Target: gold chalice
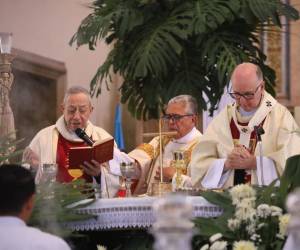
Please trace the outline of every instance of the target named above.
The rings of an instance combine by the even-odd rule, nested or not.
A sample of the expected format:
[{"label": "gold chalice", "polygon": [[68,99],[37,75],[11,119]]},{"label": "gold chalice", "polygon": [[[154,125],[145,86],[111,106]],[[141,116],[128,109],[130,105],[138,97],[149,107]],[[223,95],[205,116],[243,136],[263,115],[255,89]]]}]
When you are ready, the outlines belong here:
[{"label": "gold chalice", "polygon": [[83,175],[83,173],[82,169],[76,168],[72,168],[70,169],[69,167],[68,172],[74,179],[72,180],[77,180],[79,178]]}]

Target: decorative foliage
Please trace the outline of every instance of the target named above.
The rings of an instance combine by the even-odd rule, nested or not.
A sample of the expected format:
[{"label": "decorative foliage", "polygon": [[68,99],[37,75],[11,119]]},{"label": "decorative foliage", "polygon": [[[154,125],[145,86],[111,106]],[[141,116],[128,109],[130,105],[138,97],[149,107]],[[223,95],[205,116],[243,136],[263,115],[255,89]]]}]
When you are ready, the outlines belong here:
[{"label": "decorative foliage", "polygon": [[223,215],[217,218],[197,218],[195,222],[199,231],[194,241],[195,248],[208,249],[266,249],[282,249],[284,243],[286,238],[286,231],[290,215],[284,214],[284,203],[288,194],[295,188],[300,186],[300,172],[298,171],[300,162],[300,155],[296,155],[288,159],[283,175],[280,179],[280,186],[275,186],[276,181],[266,187],[253,187],[246,185],[238,185],[222,193],[211,192],[203,192],[201,195],[210,202],[220,206],[224,209]]},{"label": "decorative foliage", "polygon": [[21,154],[22,154],[23,150],[16,150],[17,145],[23,140],[16,140],[15,137],[15,132],[12,132],[6,135],[1,135],[0,138],[0,165]]},{"label": "decorative foliage", "polygon": [[258,34],[263,29],[271,30],[272,26],[281,26],[280,15],[292,20],[298,19],[298,13],[293,7],[278,0],[122,0],[96,0],[91,5],[92,12],[83,20],[76,33],[71,39],[70,44],[76,43],[78,47],[86,44],[93,50],[99,39],[104,39],[106,43],[112,45],[112,49],[103,65],[100,66],[91,83],[91,92],[96,95],[100,94],[104,79],[108,88],[107,78],[113,73],[119,73],[124,79],[121,87],[122,103],[127,103],[129,111],[138,119],[146,119],[157,118],[164,104],[172,97],[179,94],[192,94],[198,101],[202,110],[207,108],[206,101],[203,97],[202,92],[207,96],[213,110],[222,94],[224,86],[229,83],[230,75],[235,66],[241,62],[248,61],[258,64],[262,68],[265,78],[267,90],[274,94],[275,72],[264,63],[266,58],[259,46]]},{"label": "decorative foliage", "polygon": [[[64,237],[69,236],[72,232],[63,225],[69,221],[73,221],[87,219],[94,216],[76,213],[76,209],[91,204],[94,200],[95,191],[92,184],[86,183],[82,180],[76,180],[70,183],[43,183],[39,184],[38,183],[34,209],[29,222],[30,225],[40,228],[42,230]],[[83,204],[78,201],[89,199],[86,203]]]}]

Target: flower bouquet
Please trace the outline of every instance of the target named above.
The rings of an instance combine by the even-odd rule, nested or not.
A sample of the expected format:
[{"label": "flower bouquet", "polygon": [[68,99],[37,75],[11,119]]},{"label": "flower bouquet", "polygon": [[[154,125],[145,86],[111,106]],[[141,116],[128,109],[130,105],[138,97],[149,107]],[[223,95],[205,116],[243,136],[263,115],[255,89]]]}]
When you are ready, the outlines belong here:
[{"label": "flower bouquet", "polygon": [[195,221],[196,226],[199,231],[193,242],[194,249],[201,249],[220,250],[224,249],[245,250],[282,249],[286,239],[287,233],[287,227],[290,216],[285,213],[284,203],[289,192],[300,185],[300,155],[296,155],[288,159],[285,170],[280,180],[280,186],[275,186],[277,180],[266,187],[251,186],[244,184],[236,186],[222,193],[218,193],[211,191],[203,192],[201,195],[210,202],[223,208],[223,212],[222,216],[215,218],[197,218]]}]

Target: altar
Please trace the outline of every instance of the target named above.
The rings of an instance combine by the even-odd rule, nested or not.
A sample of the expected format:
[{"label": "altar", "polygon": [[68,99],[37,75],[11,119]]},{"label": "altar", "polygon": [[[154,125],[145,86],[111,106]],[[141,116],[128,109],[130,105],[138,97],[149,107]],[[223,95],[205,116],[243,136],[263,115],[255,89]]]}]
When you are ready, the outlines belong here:
[{"label": "altar", "polygon": [[[78,213],[85,214],[94,215],[94,217],[86,220],[81,221],[69,222],[66,226],[74,231],[100,231],[120,229],[148,229],[155,221],[152,206],[161,197],[150,197],[146,196],[144,197],[120,198],[102,199],[98,199],[93,203],[83,208],[78,209]],[[193,217],[216,217],[222,214],[222,210],[220,207],[213,205],[200,196],[187,196],[186,200],[192,204],[193,208]],[[90,202],[89,200],[85,200],[80,203]]]}]

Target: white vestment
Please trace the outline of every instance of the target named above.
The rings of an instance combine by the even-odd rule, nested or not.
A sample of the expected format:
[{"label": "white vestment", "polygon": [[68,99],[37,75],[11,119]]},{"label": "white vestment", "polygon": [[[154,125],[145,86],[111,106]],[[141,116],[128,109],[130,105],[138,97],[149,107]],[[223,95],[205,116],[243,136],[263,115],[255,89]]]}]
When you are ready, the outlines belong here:
[{"label": "white vestment", "polygon": [[62,250],[70,250],[70,248],[65,241],[58,237],[54,235],[40,231],[39,229],[27,226],[22,220],[17,217],[11,216],[0,216],[0,250]]},{"label": "white vestment", "polygon": [[[293,132],[298,127],[289,111],[265,91],[264,95],[259,107],[246,126],[237,125],[237,104],[229,105],[211,122],[200,142],[195,148],[192,154],[191,169],[192,183],[194,187],[215,188],[226,188],[233,185],[234,170],[223,171],[226,158],[232,151],[234,147],[230,126],[232,118],[240,132],[239,144],[244,145],[248,148],[250,141],[250,135],[254,128],[263,122],[263,128],[266,133],[262,135],[263,169],[263,174],[264,184],[267,185],[275,179],[282,175],[285,165],[286,159],[291,156],[300,153],[300,138],[298,134]],[[259,146],[255,150],[255,155],[257,159],[257,169],[251,171],[251,184],[261,184],[261,171],[259,155]]]},{"label": "white vestment", "polygon": [[[59,134],[60,134],[66,139],[73,142],[82,142],[82,140],[74,133],[69,132],[66,128],[63,116],[61,116],[56,123],[56,124],[45,128],[38,132],[29,145],[29,148],[38,156],[40,161],[40,165],[44,163],[56,163],[57,146]],[[117,148],[115,143],[114,154],[114,158],[108,163],[102,164],[101,171],[101,197],[114,197],[119,189],[120,183],[119,176],[121,176],[119,165],[120,162],[128,162],[132,161],[126,154],[122,152]],[[95,141],[100,140],[113,137],[103,129],[99,127],[95,126],[88,120],[85,130],[86,134]],[[41,168],[39,168],[37,174],[37,182],[41,176]]]},{"label": "white vestment", "polygon": [[[150,192],[151,184],[155,181],[154,178],[157,170],[159,170],[160,155],[159,152],[159,137],[154,137],[149,143],[141,145],[129,153],[129,156],[136,160],[140,164],[141,168],[141,176],[138,183],[135,193],[141,194],[146,192],[146,191]],[[167,136],[162,136],[163,154],[162,160],[163,164],[163,167],[170,167],[170,164],[173,159],[173,151],[179,150],[186,151],[187,158],[185,163],[188,164],[190,160],[190,156],[193,148],[199,142],[201,135],[200,131],[194,127],[189,133],[181,138],[177,139]]]}]

